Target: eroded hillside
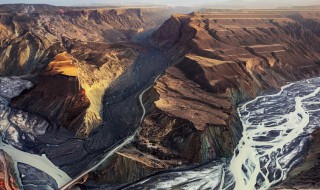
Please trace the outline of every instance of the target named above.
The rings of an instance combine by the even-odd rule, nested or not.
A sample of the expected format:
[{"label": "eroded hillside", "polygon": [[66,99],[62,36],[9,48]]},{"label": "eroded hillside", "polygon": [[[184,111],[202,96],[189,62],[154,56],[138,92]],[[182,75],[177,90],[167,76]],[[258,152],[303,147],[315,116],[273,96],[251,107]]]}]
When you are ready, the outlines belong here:
[{"label": "eroded hillside", "polygon": [[[89,180],[85,185],[88,189],[105,184],[109,187],[136,181],[156,172],[178,167],[202,164],[214,159],[231,157],[241,135],[242,127],[235,108],[242,102],[255,97],[264,90],[274,90],[290,82],[320,76],[320,51],[319,44],[320,18],[318,9],[249,10],[218,12],[205,11],[191,14],[172,14],[177,10],[167,7],[123,8],[87,7],[72,8],[43,5],[0,5],[0,76],[18,75],[32,82],[33,86],[11,100],[12,116],[17,125],[12,125],[6,139],[22,150],[30,153],[43,154],[71,178],[81,175],[77,182]],[[317,172],[318,166],[313,167],[320,154],[317,146],[312,145],[305,165],[295,170],[292,175],[311,169],[311,174]],[[11,170],[11,162],[6,155],[0,155],[4,160],[1,166],[9,168],[1,181],[15,189],[19,184]],[[92,172],[92,166],[121,142],[126,141],[131,134],[134,140],[111,156],[101,165]],[[33,120],[41,124],[40,132],[35,135],[27,129],[17,130],[26,122],[32,124]],[[32,170],[25,165],[20,165],[20,172],[28,173]],[[21,181],[28,184],[29,178]],[[317,133],[313,138],[317,142]],[[151,85],[156,79],[156,86]],[[296,181],[301,182],[299,175]],[[156,29],[167,19],[161,27]]]},{"label": "eroded hillside", "polygon": [[[152,36],[152,42],[163,50],[174,63],[158,81],[156,85],[144,99],[149,110],[141,127],[141,131],[136,141],[119,152],[114,158],[113,163],[119,163],[115,167],[112,163],[105,170],[92,176],[106,182],[130,182],[155,172],[186,164],[203,163],[213,159],[231,156],[241,136],[242,128],[235,109],[239,103],[254,97],[264,90],[277,89],[288,82],[319,76],[320,72],[319,60],[320,56],[318,25],[320,17],[318,11],[265,10],[267,11],[253,11],[205,13],[182,15],[178,14],[174,15],[161,26]],[[108,175],[110,170],[116,174]]]},{"label": "eroded hillside", "polygon": [[[80,137],[88,136],[92,130],[102,123],[102,98],[110,83],[120,76],[136,60],[138,55],[144,51],[142,46],[134,41],[137,36],[144,36],[157,27],[175,10],[168,7],[132,8],[81,8],[57,7],[46,5],[0,5],[0,76],[17,75],[26,75],[34,81],[37,85],[30,93],[26,93],[13,101],[13,106],[31,112],[41,114],[63,126],[72,130]],[[52,70],[51,75],[45,70]],[[43,97],[40,102],[36,97]],[[33,77],[39,73],[42,75]],[[47,81],[54,81],[53,83]]]}]

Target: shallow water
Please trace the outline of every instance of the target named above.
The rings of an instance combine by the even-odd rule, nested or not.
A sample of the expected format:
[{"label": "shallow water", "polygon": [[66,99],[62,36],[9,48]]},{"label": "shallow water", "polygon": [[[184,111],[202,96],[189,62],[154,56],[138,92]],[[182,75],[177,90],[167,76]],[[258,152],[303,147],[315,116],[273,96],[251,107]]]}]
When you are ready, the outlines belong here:
[{"label": "shallow water", "polygon": [[[320,78],[312,79],[289,84],[283,87],[280,92],[276,94],[260,96],[251,101],[239,106],[238,111],[244,130],[240,141],[235,151],[230,163],[222,159],[210,163],[196,168],[171,171],[149,177],[129,186],[125,187],[125,189],[194,189],[235,189],[239,190],[246,189],[250,190],[256,189],[265,190],[285,179],[292,168],[302,161],[303,156],[307,150],[307,144],[310,140],[311,133],[320,126]],[[59,187],[71,180],[69,176],[50,162],[45,155],[38,155],[29,153],[15,147],[3,141],[5,135],[11,135],[13,139],[19,139],[19,135],[14,132],[7,133],[10,123],[7,119],[11,109],[7,106],[9,99],[21,93],[23,89],[30,88],[30,83],[16,78],[6,79],[0,77],[0,129],[2,136],[2,140],[0,143],[0,148],[9,154],[16,163],[23,163],[42,171],[52,177]]]},{"label": "shallow water", "polygon": [[[1,134],[0,149],[5,151],[13,160],[15,163],[16,173],[21,177],[18,167],[18,163],[22,163],[37,169],[47,174],[52,177],[55,181],[58,187],[60,187],[70,180],[71,180],[69,176],[64,172],[54,165],[45,155],[41,155],[33,154],[20,150],[15,147],[19,143],[20,135],[17,131],[12,123],[8,118],[11,113],[11,109],[8,105],[8,101],[12,98],[18,95],[25,89],[32,87],[32,85],[30,82],[16,78],[10,77],[12,78],[0,78],[0,128]],[[3,139],[10,139],[9,144]]]},{"label": "shallow water", "polygon": [[302,161],[303,156],[308,149],[307,144],[310,140],[310,136],[313,131],[320,127],[320,78],[315,78],[289,84],[283,87],[280,92],[276,94],[260,96],[238,107],[238,111],[244,130],[240,141],[235,151],[230,163],[222,160],[212,162],[206,165],[193,169],[189,169],[178,171],[172,171],[150,177],[129,186],[124,189],[176,189],[218,189],[255,190],[253,189],[265,190],[285,179],[292,168]]},{"label": "shallow water", "polygon": [[310,135],[316,128],[320,127],[319,123],[320,113],[320,78],[317,78],[294,83],[284,86],[279,93],[272,95],[262,96],[244,104],[237,109],[242,122],[244,130],[243,135],[236,150],[230,166],[230,170],[234,177],[235,185],[235,189],[268,189],[272,186],[285,179],[292,168],[301,161],[302,156],[305,152],[307,143],[310,139]]}]

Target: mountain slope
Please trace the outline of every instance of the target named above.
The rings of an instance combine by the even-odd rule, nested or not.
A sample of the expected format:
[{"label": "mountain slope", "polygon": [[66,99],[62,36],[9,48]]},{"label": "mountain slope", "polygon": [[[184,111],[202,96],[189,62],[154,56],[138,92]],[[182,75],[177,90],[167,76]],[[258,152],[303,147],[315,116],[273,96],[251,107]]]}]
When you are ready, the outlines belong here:
[{"label": "mountain slope", "polygon": [[[182,165],[196,163],[204,163],[210,160],[223,157],[230,157],[241,136],[242,127],[236,112],[237,104],[256,96],[262,91],[277,89],[288,82],[319,76],[320,72],[319,60],[320,56],[320,50],[318,45],[320,41],[317,31],[317,24],[306,24],[311,22],[302,18],[296,19],[296,14],[309,14],[303,11],[299,13],[287,11],[250,11],[245,13],[241,12],[211,13],[182,15],[178,14],[174,15],[152,34],[152,42],[163,50],[174,63],[158,81],[156,85],[144,99],[148,112],[142,125],[140,134],[136,141],[115,156],[114,162],[125,163],[118,167],[109,166],[104,170],[95,174],[92,178],[98,176],[101,181],[112,182],[112,178],[118,182],[129,182],[155,172]],[[310,19],[314,23],[320,23],[316,11]],[[117,175],[112,177],[104,171],[114,170]]]},{"label": "mountain slope", "polygon": [[[135,41],[136,36],[144,36],[163,22],[175,9],[167,7],[143,8],[119,8],[115,9],[109,8],[86,8],[58,7],[46,5],[30,5],[19,4],[15,5],[0,5],[0,76],[17,75],[25,75],[38,84],[32,91],[17,98],[12,105],[16,108],[24,109],[26,111],[41,114],[76,133],[80,137],[87,137],[92,130],[101,124],[102,120],[101,110],[103,96],[110,83],[126,71],[134,62],[138,55],[143,52],[143,47]],[[69,58],[79,69],[68,70],[74,74],[70,74],[58,71],[48,75],[45,70],[50,68],[61,53],[67,53]],[[44,94],[45,98],[40,101],[35,98]],[[57,81],[57,85],[52,85],[46,81]],[[59,92],[66,87],[64,96]],[[41,73],[41,77],[31,75]],[[59,67],[67,70],[69,66],[63,67]],[[70,115],[73,110],[79,110]],[[71,85],[72,89],[64,86]]]}]

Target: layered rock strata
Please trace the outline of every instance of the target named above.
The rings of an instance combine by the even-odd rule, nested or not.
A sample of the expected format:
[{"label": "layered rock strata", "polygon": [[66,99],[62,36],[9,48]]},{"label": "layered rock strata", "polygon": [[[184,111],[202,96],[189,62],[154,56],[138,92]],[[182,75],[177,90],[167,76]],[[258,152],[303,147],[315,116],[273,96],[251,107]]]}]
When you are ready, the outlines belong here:
[{"label": "layered rock strata", "polygon": [[[116,155],[114,162],[127,163],[115,168],[108,166],[106,171],[116,170],[117,182],[129,182],[158,171],[187,164],[204,163],[210,160],[223,157],[230,157],[241,136],[242,128],[235,109],[239,103],[257,96],[261,92],[267,90],[275,90],[289,82],[319,76],[320,72],[319,62],[320,54],[319,44],[320,40],[317,30],[319,19],[317,10],[310,13],[303,11],[263,11],[219,13],[203,13],[183,15],[174,15],[161,26],[152,36],[152,42],[163,50],[174,63],[158,81],[156,85],[144,98],[148,112],[141,126],[141,131],[136,141]],[[104,180],[110,182],[110,175],[103,171],[94,175],[99,177],[100,181]],[[131,173],[130,177],[122,174],[126,171]]]}]

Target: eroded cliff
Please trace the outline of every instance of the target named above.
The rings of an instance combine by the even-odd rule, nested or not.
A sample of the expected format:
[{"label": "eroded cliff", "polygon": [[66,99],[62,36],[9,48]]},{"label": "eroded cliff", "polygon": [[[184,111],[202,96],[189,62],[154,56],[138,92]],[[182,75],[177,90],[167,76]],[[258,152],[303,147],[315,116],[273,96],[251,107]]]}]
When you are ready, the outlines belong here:
[{"label": "eroded cliff", "polygon": [[[236,112],[236,108],[239,103],[254,97],[264,90],[277,89],[288,82],[319,76],[320,72],[319,62],[320,50],[318,45],[320,41],[317,26],[320,18],[315,10],[313,13],[284,11],[259,11],[215,13],[201,13],[185,15],[174,15],[152,34],[152,41],[156,46],[160,47],[175,64],[166,71],[165,75],[160,78],[155,86],[144,98],[148,112],[141,126],[141,131],[135,142],[127,148],[118,153],[116,162],[134,162],[133,166],[125,165],[118,167],[117,171],[131,171],[130,177],[116,173],[117,182],[130,182],[146,175],[146,169],[150,174],[157,171],[192,163],[203,163],[213,159],[224,157],[230,157],[241,136],[241,125]],[[99,176],[100,181],[111,181],[108,174],[102,170],[93,176]],[[309,15],[308,18],[296,15]]]},{"label": "eroded cliff", "polygon": [[[111,8],[105,7],[93,8],[81,7],[77,8],[65,7],[58,7],[46,5],[21,5],[0,5],[0,76],[15,75],[24,75],[37,84],[33,89],[14,100],[12,104],[15,108],[23,109],[30,112],[41,114],[76,133],[80,137],[87,137],[91,131],[102,123],[102,99],[105,91],[109,85],[133,64],[139,54],[143,54],[143,47],[135,41],[136,36],[145,36],[152,30],[160,25],[175,9],[167,7],[125,8]],[[47,70],[51,70],[50,74]]]}]

